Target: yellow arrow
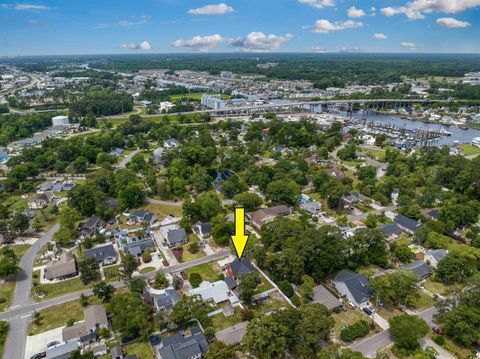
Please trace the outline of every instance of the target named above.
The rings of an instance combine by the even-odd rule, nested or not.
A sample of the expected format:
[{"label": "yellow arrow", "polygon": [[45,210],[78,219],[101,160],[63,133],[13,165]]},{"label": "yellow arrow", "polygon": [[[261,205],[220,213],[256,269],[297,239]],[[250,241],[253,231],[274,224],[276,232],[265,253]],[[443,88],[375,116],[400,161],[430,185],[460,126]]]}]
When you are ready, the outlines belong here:
[{"label": "yellow arrow", "polygon": [[238,259],[241,259],[249,237],[245,233],[245,213],[244,208],[238,206],[235,210],[235,233],[232,237],[232,241],[237,255]]}]

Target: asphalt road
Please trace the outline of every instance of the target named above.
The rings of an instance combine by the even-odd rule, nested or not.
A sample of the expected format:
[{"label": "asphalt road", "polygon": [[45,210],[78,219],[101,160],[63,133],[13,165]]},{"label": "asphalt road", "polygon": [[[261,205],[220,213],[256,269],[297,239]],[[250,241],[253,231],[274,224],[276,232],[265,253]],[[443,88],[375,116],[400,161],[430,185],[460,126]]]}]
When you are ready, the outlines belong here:
[{"label": "asphalt road", "polygon": [[[19,281],[17,284],[12,304],[7,311],[0,313],[0,320],[5,320],[9,321],[10,325],[8,336],[4,348],[3,359],[23,359],[25,354],[25,349],[28,323],[33,312],[42,309],[78,299],[81,294],[89,295],[93,294],[91,289],[72,293],[66,295],[41,302],[35,302],[30,296],[32,280],[32,275],[33,263],[37,253],[53,236],[58,229],[58,225],[56,225],[34,244],[29,249],[22,258],[20,264],[22,271],[18,276]],[[197,265],[224,258],[232,253],[227,249],[217,253],[163,269],[164,273],[174,273]],[[147,279],[152,278],[159,271],[155,271],[142,275],[138,275],[139,278]],[[122,281],[111,283],[117,288],[124,287],[125,283]]]},{"label": "asphalt road", "polygon": [[[361,352],[364,356],[372,358],[376,357],[376,352],[394,343],[388,330],[385,330],[379,333],[360,342],[354,344],[350,346],[350,350]],[[417,314],[417,316],[425,320],[430,327],[434,326],[433,320],[433,316],[437,311],[435,307],[431,307]]]}]

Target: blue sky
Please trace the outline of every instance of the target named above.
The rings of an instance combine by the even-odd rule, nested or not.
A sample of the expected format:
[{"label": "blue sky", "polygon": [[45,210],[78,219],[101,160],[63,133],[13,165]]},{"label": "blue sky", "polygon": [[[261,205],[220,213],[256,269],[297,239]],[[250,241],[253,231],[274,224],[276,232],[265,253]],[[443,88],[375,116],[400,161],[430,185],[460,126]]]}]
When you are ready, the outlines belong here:
[{"label": "blue sky", "polygon": [[0,0],[0,56],[10,55],[93,54],[122,53],[217,52],[253,51],[296,52],[365,52],[480,53],[480,0],[299,0],[222,0],[218,1],[142,0],[56,0],[13,2]]}]

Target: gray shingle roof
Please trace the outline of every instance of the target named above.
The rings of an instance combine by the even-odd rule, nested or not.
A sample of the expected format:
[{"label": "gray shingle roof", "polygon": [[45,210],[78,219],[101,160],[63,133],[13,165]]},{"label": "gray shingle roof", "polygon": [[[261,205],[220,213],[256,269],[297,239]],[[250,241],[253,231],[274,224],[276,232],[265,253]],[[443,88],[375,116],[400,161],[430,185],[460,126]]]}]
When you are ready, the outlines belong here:
[{"label": "gray shingle roof", "polygon": [[419,277],[423,278],[431,274],[432,268],[431,266],[430,266],[426,263],[422,261],[418,260],[410,263],[408,263],[400,267],[404,270],[411,270],[415,272]]},{"label": "gray shingle roof", "polygon": [[343,270],[338,273],[334,279],[334,282],[343,282],[348,290],[358,303],[362,303],[369,298],[374,294],[372,289],[368,287],[368,281],[365,275],[350,272],[346,270]]},{"label": "gray shingle roof", "polygon": [[117,257],[116,254],[115,250],[112,244],[108,244],[104,245],[85,250],[84,255],[87,258],[95,258],[99,263],[109,257]]}]

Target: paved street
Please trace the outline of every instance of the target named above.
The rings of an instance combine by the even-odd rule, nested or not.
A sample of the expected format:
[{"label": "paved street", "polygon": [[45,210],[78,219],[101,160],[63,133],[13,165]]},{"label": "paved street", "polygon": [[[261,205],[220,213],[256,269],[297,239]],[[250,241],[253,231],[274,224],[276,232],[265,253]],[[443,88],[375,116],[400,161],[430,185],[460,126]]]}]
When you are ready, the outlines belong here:
[{"label": "paved street", "polygon": [[116,166],[117,169],[125,169],[127,165],[136,154],[140,152],[138,149],[133,151],[124,157]]}]

